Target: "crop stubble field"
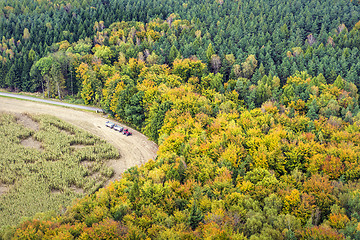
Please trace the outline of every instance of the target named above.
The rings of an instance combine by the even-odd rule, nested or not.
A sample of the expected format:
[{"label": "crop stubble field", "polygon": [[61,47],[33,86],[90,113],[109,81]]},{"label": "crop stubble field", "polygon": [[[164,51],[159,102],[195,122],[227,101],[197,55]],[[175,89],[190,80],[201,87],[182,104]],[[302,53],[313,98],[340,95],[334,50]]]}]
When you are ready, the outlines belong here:
[{"label": "crop stubble field", "polygon": [[[31,216],[38,212],[53,210],[57,212],[77,198],[94,191],[107,182],[119,178],[122,172],[128,168],[145,162],[156,157],[157,145],[149,140],[142,134],[135,132],[134,136],[127,137],[104,126],[106,119],[92,113],[32,102],[0,97],[0,216],[0,226],[18,222],[21,216]],[[52,116],[60,117],[64,122]],[[76,125],[79,129],[68,123]]]}]

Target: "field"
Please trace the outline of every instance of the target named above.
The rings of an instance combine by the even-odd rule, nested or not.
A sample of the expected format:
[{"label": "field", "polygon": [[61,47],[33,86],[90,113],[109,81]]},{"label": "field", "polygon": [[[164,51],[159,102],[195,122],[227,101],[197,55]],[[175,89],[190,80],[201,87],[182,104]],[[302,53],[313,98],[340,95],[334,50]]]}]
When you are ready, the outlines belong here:
[{"label": "field", "polygon": [[[158,146],[153,142],[148,140],[148,137],[135,130],[128,127],[133,133],[132,137],[127,137],[109,128],[105,127],[105,122],[109,120],[102,115],[89,112],[76,110],[69,108],[40,103],[29,101],[25,101],[12,98],[0,97],[0,111],[10,112],[15,114],[19,113],[23,113],[52,115],[81,129],[97,136],[109,143],[119,150],[121,157],[118,159],[108,161],[107,165],[113,168],[115,172],[114,176],[110,180],[119,179],[120,175],[128,168],[145,163],[150,159],[155,159]],[[124,123],[119,125],[121,125],[125,127]]]},{"label": "field", "polygon": [[61,212],[76,198],[80,198],[95,191],[106,183],[114,174],[114,170],[106,165],[108,160],[115,160],[120,157],[117,149],[97,137],[52,116],[46,115],[13,114],[5,113],[0,113],[0,217],[0,226],[15,224],[23,217],[30,217],[39,212],[46,212],[50,211]]}]

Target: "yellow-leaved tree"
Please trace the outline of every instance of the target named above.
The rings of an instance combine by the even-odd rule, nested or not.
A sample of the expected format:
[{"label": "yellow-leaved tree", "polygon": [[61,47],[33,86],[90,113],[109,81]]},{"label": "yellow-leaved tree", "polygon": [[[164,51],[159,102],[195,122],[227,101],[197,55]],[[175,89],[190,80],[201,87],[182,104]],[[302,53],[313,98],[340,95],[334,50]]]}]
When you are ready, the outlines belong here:
[{"label": "yellow-leaved tree", "polygon": [[100,96],[101,92],[100,90],[101,84],[97,78],[96,79],[95,73],[88,64],[82,62],[76,70],[77,75],[76,76],[82,80],[82,85],[81,96],[85,103],[85,104],[89,104],[98,102],[100,100]]}]

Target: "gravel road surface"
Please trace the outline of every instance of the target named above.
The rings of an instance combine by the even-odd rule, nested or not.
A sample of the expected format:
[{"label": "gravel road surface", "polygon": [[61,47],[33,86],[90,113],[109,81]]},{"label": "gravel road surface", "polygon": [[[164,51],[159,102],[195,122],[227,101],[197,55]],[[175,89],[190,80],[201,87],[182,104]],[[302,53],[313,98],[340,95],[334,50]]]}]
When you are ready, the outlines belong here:
[{"label": "gravel road surface", "polygon": [[0,96],[10,97],[20,99],[28,100],[33,101],[46,103],[55,105],[68,107],[80,109],[84,110],[97,111],[101,111],[102,109],[94,107],[91,107],[73,104],[66,103],[58,101],[49,100],[36,98],[34,97],[27,96],[9,93],[0,92]]}]

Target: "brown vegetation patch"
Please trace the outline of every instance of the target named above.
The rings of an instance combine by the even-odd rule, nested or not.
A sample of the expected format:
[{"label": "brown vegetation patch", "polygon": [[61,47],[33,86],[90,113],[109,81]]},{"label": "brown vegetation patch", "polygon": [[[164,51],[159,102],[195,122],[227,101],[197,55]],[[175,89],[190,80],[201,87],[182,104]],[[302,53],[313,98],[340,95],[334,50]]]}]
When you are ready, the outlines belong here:
[{"label": "brown vegetation patch", "polygon": [[75,192],[79,194],[84,194],[84,189],[78,187],[74,185],[73,185],[69,188],[74,192]]},{"label": "brown vegetation patch", "polygon": [[15,114],[17,120],[17,124],[18,123],[22,125],[35,131],[38,131],[39,129],[39,124],[33,120],[26,114]]},{"label": "brown vegetation patch", "polygon": [[60,194],[63,192],[61,190],[57,189],[52,189],[51,192],[53,194]]},{"label": "brown vegetation patch", "polygon": [[64,129],[60,129],[59,127],[61,133],[63,133],[70,136],[75,135],[74,133]]},{"label": "brown vegetation patch", "polygon": [[22,140],[21,143],[23,146],[33,148],[40,150],[44,150],[42,148],[41,142],[37,141],[32,137],[29,137],[29,138]]},{"label": "brown vegetation patch", "polygon": [[0,196],[3,194],[7,193],[9,189],[10,188],[6,185],[2,184],[0,184]]},{"label": "brown vegetation patch", "polygon": [[88,169],[91,168],[91,167],[93,163],[93,162],[85,160],[83,161],[81,161],[81,165],[82,165]]},{"label": "brown vegetation patch", "polygon": [[87,145],[78,144],[76,145],[72,145],[70,146],[76,150],[81,149],[86,147]]},{"label": "brown vegetation patch", "polygon": [[98,172],[94,172],[89,176],[92,178],[96,180],[100,180],[101,178],[101,174]]}]

